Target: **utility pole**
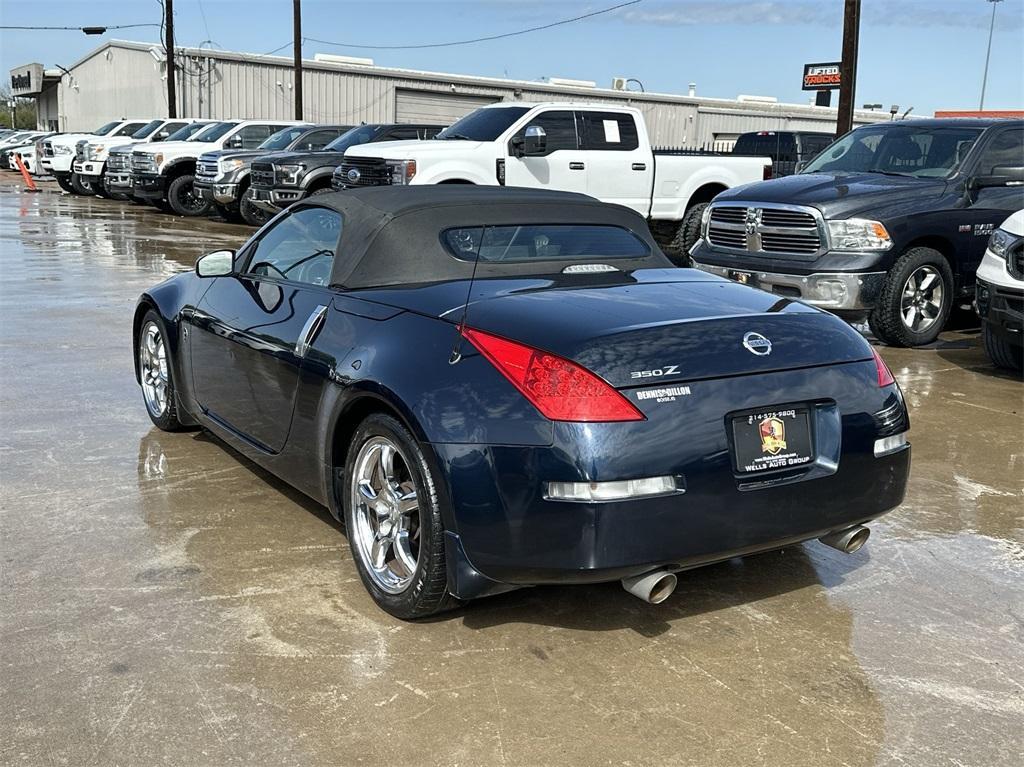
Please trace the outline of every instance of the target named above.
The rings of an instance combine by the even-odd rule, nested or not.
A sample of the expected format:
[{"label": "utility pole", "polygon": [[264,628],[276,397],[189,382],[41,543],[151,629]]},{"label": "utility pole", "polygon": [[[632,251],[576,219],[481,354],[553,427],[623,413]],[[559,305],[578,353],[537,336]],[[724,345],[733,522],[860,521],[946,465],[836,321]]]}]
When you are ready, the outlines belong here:
[{"label": "utility pole", "polygon": [[293,25],[294,39],[293,43],[294,63],[294,80],[295,120],[303,120],[303,79],[302,56],[301,11],[300,0],[293,0]]},{"label": "utility pole", "polygon": [[983,78],[979,108],[979,111],[983,111],[984,107],[985,95],[992,43],[996,10],[996,5],[1002,0],[986,0],[992,4],[992,12],[990,26]]},{"label": "utility pole", "polygon": [[168,118],[177,118],[176,91],[176,76],[174,50],[173,13],[173,0],[164,0],[165,32],[166,63]]},{"label": "utility pole", "polygon": [[840,89],[837,120],[837,138],[852,129],[859,41],[860,0],[845,0],[843,40],[842,45],[842,58],[840,70]]}]

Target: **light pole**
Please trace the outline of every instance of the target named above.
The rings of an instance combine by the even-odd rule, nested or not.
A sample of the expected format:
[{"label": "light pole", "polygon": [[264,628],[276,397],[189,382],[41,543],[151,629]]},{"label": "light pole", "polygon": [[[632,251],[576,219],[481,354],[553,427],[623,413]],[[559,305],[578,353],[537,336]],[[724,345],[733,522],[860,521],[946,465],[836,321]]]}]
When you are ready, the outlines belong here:
[{"label": "light pole", "polygon": [[989,66],[996,9],[996,5],[1003,0],[985,0],[992,4],[992,12],[990,26],[983,78],[979,108],[979,111],[983,111],[984,107],[985,93],[987,81],[987,77]]}]

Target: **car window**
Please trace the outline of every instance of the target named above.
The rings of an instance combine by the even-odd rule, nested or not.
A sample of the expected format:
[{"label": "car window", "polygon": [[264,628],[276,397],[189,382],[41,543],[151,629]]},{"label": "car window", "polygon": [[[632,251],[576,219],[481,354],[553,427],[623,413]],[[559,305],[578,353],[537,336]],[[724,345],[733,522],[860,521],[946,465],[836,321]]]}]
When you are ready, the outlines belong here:
[{"label": "car window", "polygon": [[95,135],[106,135],[116,127],[116,126],[120,124],[120,121],[113,121],[105,124],[92,132]]},{"label": "car window", "polygon": [[479,260],[490,262],[518,262],[536,260],[573,260],[625,258],[641,258],[650,255],[650,250],[646,243],[630,231],[621,227],[601,225],[510,225],[497,226],[457,228],[446,230],[441,238],[450,253],[461,260]]},{"label": "car window", "polygon": [[305,207],[294,212],[280,220],[260,237],[248,259],[244,272],[262,278],[284,279],[305,284],[325,286],[329,283],[336,249],[341,232],[342,220],[341,214],[332,209],[320,207]]},{"label": "car window", "polygon": [[399,127],[391,129],[387,134],[386,140],[414,140],[420,138],[419,133],[416,128],[410,127]]},{"label": "car window", "polygon": [[318,151],[322,149],[333,140],[340,136],[343,131],[340,129],[325,129],[312,132],[303,138],[300,146],[295,148],[310,151]]},{"label": "car window", "polygon": [[767,131],[762,132],[743,134],[737,140],[733,148],[733,154],[752,156],[767,156],[777,161],[782,160],[791,162],[796,160],[796,144],[793,133]]},{"label": "car window", "polygon": [[535,116],[530,120],[528,124],[518,131],[513,141],[524,138],[526,129],[531,126],[537,126],[543,129],[546,135],[546,155],[561,150],[578,150],[579,144],[574,111],[548,111]]},{"label": "car window", "polygon": [[637,126],[632,115],[623,113],[586,111],[580,113],[582,124],[581,136],[583,148],[587,150],[628,151],[637,149],[639,145]]},{"label": "car window", "polygon": [[851,173],[870,172],[921,177],[947,177],[956,169],[980,134],[980,128],[949,126],[942,127],[883,124],[859,128],[847,134],[818,155],[802,172],[807,173]]},{"label": "car window", "polygon": [[217,141],[238,125],[238,122],[222,122],[205,125],[204,129],[195,134],[193,140],[204,143]]},{"label": "car window", "polygon": [[363,126],[355,127],[344,133],[325,147],[326,150],[337,152],[345,152],[349,147],[359,145],[370,142],[379,128],[375,125],[365,125]]},{"label": "car window", "polygon": [[[154,139],[159,140],[166,140],[174,136],[185,127],[187,124],[183,122],[171,122],[160,128]],[[183,137],[186,137],[191,134],[185,133]]]},{"label": "car window", "polygon": [[265,125],[251,125],[241,128],[235,136],[229,142],[239,144],[242,149],[251,149],[256,148],[277,130],[277,126]]},{"label": "car window", "polygon": [[833,139],[831,136],[808,136],[806,135],[801,137],[800,159],[804,161],[808,161],[814,158],[823,150],[832,143]]},{"label": "car window", "polygon": [[979,160],[977,175],[994,175],[997,167],[1005,166],[1020,167],[1024,166],[1024,128],[1014,128],[1003,132],[994,137],[990,143],[983,151]]},{"label": "car window", "polygon": [[157,119],[146,124],[134,133],[132,134],[132,138],[141,139],[147,138],[163,124],[163,120]]},{"label": "car window", "polygon": [[[271,134],[256,148],[263,150],[275,151],[285,149],[293,142],[308,130],[308,126],[289,126]],[[245,140],[243,135],[249,129],[244,129],[238,133]],[[268,129],[270,126],[259,126],[264,129]]]},{"label": "car window", "polygon": [[112,134],[115,137],[130,136],[140,130],[147,123],[137,122],[127,124]]}]

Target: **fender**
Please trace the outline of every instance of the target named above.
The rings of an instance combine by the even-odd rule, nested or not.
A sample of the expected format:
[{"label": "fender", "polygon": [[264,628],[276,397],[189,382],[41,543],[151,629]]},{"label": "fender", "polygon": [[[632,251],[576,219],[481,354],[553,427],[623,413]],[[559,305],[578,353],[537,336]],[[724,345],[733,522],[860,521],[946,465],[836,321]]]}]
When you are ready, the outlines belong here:
[{"label": "fender", "polygon": [[183,157],[168,161],[160,170],[158,174],[169,176],[178,174],[178,169],[184,165],[191,165],[194,171],[197,160],[193,157]]},{"label": "fender", "polygon": [[300,189],[306,191],[317,182],[326,177],[328,180],[328,187],[336,166],[322,166],[309,170],[303,177]]}]

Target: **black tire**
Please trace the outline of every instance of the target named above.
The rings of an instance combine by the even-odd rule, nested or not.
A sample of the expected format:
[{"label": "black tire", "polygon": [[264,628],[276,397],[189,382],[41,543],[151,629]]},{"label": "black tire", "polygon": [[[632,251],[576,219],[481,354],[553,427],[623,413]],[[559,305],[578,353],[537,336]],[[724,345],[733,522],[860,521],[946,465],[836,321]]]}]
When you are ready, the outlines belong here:
[{"label": "black tire", "polygon": [[333,193],[336,191],[330,187],[324,187],[311,192],[308,196],[311,197],[316,196]]},{"label": "black tire", "polygon": [[672,239],[664,249],[666,254],[677,266],[686,267],[690,265],[689,249],[700,239],[701,218],[704,210],[708,207],[709,203],[698,203],[690,208],[685,214],[683,219],[678,226]]},{"label": "black tire", "polygon": [[167,200],[158,198],[147,198],[145,203],[164,213],[173,213],[173,210]]},{"label": "black tire", "polygon": [[210,216],[218,216],[230,223],[240,223],[242,219],[237,208],[216,203],[212,203]]},{"label": "black tire", "polygon": [[252,203],[254,193],[251,187],[246,189],[243,193],[239,203],[239,214],[241,219],[247,224],[254,227],[262,227],[271,217],[270,213],[259,208]]},{"label": "black tire", "polygon": [[83,196],[92,196],[96,195],[92,183],[83,181],[78,173],[72,173],[70,177],[70,182],[73,193]]},{"label": "black tire", "polygon": [[[458,606],[459,602],[448,593],[443,526],[437,489],[440,483],[435,477],[418,442],[394,417],[376,412],[368,416],[357,428],[350,444],[344,472],[341,476],[340,492],[349,544],[357,570],[366,589],[380,608],[398,618],[405,620],[427,617]],[[417,519],[418,546],[416,567],[408,584],[398,593],[390,593],[377,584],[359,542],[360,525],[356,517],[357,511],[353,498],[358,459],[362,450],[370,441],[379,438],[386,439],[398,447],[415,490],[418,502]]]},{"label": "black tire", "polygon": [[195,193],[193,186],[194,174],[186,173],[173,179],[167,187],[167,201],[172,211],[177,215],[185,217],[195,217],[208,215],[212,204]]},{"label": "black tire", "polygon": [[[173,368],[166,330],[156,311],[148,310],[140,325],[135,351],[139,371],[140,385],[143,389],[143,398],[147,413],[155,426],[164,431],[179,431],[185,428],[178,417],[176,394],[173,377]],[[147,380],[146,365],[143,360],[143,349],[150,337],[151,332],[157,335],[162,345],[164,363],[160,371],[160,376],[165,382],[164,406],[160,408],[156,407],[149,396],[146,387]]]},{"label": "black tire", "polygon": [[61,189],[70,194],[75,194],[76,192],[72,184],[70,175],[61,174],[55,176],[57,182]]},{"label": "black tire", "polygon": [[[869,327],[876,337],[892,346],[915,347],[933,342],[945,326],[954,302],[954,283],[952,271],[946,259],[936,250],[925,247],[914,247],[903,253],[889,271],[877,303],[869,317]],[[904,293],[907,289],[910,278],[926,272],[937,275],[941,282],[941,294],[936,314],[924,325],[916,329],[906,322],[903,312]]]},{"label": "black tire", "polygon": [[990,323],[984,322],[982,326],[982,338],[985,351],[992,363],[998,368],[1020,372],[1024,367],[1024,347],[1011,344],[1005,337],[992,331]]},{"label": "black tire", "polygon": [[102,175],[99,182],[92,184],[95,194],[105,199],[111,199],[111,195],[105,185],[105,180]]}]

